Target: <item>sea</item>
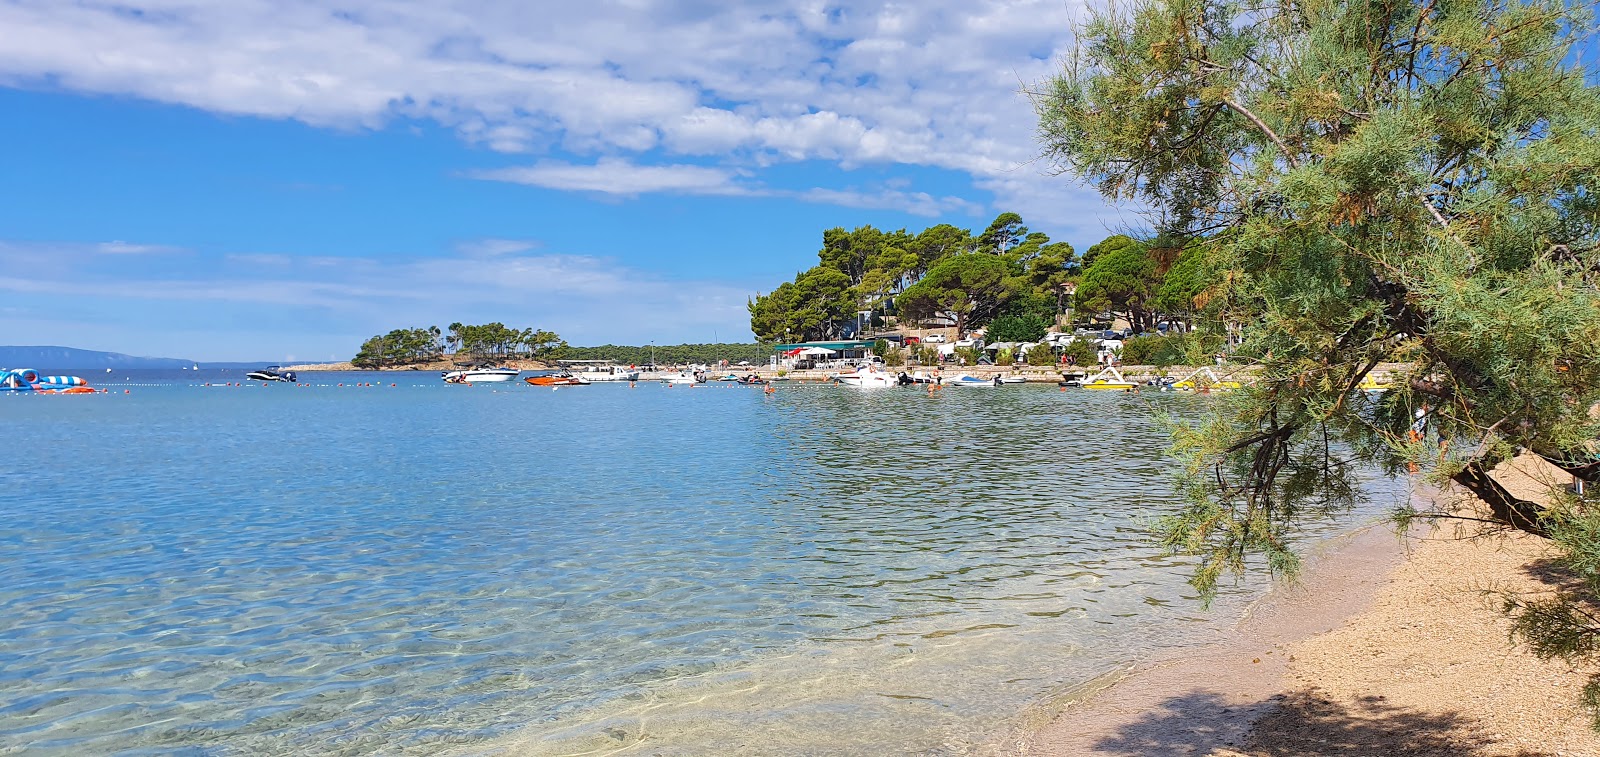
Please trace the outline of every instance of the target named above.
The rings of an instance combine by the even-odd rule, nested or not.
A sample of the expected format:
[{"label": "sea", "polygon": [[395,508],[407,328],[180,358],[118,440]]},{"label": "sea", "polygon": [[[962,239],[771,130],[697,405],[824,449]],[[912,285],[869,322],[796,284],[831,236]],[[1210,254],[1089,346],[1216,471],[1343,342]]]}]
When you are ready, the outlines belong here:
[{"label": "sea", "polygon": [[[1194,417],[1219,398],[1165,393],[1119,394],[1030,386],[976,389],[862,391],[822,384],[668,386],[650,383],[554,388],[514,384],[444,385],[436,373],[301,373],[301,385],[246,382],[242,369],[84,374],[103,395],[0,395],[0,754],[78,755],[437,754],[986,754],[1131,665],[1208,643],[1271,587],[1254,571],[1205,609],[1186,582],[1192,566],[1153,543],[1148,522],[1178,505],[1156,411]],[[1393,482],[1373,481],[1370,506],[1301,535],[1309,549],[1390,507],[1405,494]]]}]

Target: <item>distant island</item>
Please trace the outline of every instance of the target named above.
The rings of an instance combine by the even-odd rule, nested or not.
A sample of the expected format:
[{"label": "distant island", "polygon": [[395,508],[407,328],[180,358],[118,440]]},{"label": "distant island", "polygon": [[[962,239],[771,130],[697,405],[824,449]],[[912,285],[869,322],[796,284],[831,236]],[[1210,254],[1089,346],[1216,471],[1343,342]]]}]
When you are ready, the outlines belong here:
[{"label": "distant island", "polygon": [[216,369],[257,368],[271,361],[223,362],[196,361],[188,358],[153,357],[134,356],[120,353],[90,350],[60,346],[0,346],[0,367],[19,368],[83,370],[90,369],[183,369],[195,366]]}]

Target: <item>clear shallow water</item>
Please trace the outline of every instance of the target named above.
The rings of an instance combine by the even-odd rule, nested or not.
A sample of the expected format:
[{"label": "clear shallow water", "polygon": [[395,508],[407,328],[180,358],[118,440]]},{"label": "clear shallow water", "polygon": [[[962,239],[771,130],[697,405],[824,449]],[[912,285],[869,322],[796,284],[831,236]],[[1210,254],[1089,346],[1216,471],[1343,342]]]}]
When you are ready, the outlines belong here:
[{"label": "clear shallow water", "polygon": [[1184,565],[1150,545],[1137,521],[1170,506],[1160,432],[1149,423],[1146,402],[1191,406],[1207,398],[1066,392],[1034,387],[924,393],[781,384],[773,397],[749,387],[594,386],[553,391],[520,385],[445,387],[433,373],[383,374],[377,388],[370,374],[305,374],[318,387],[201,387],[240,376],[205,371],[87,377],[127,393],[84,397],[0,397],[0,429],[13,444],[0,473],[0,667],[0,750],[36,753],[480,753],[967,753],[984,751],[1028,706],[1160,649],[1203,642],[1263,589],[1254,581],[1203,613],[1189,596]]}]

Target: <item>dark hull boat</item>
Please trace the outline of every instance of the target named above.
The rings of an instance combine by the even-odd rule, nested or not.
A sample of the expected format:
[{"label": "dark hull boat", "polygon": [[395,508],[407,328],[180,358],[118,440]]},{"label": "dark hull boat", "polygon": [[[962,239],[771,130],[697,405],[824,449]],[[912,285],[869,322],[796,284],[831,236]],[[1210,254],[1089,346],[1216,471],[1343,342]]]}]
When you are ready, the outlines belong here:
[{"label": "dark hull boat", "polygon": [[279,366],[270,366],[265,369],[251,372],[247,375],[247,379],[255,381],[273,381],[297,383],[297,375],[291,371],[282,371]]}]

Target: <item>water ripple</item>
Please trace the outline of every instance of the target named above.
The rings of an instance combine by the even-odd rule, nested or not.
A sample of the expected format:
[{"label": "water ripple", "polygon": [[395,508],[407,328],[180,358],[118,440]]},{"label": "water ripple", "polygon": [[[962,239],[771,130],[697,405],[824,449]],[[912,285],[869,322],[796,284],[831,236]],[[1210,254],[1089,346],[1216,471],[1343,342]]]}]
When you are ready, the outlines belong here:
[{"label": "water ripple", "polygon": [[[30,440],[0,466],[11,496],[0,507],[0,754],[428,753],[516,746],[527,753],[567,753],[645,744],[660,754],[746,753],[739,735],[758,728],[767,747],[792,753],[968,752],[1030,702],[1165,646],[1192,643],[1261,588],[1258,581],[1225,598],[1220,613],[1199,613],[1185,584],[1185,561],[1158,552],[1136,523],[1172,504],[1159,451],[1165,443],[1139,397],[1020,388],[991,392],[852,392],[824,386],[784,386],[772,397],[744,388],[597,387],[565,392],[440,388],[422,375],[397,388],[208,389],[178,384],[80,403],[8,402],[8,420]],[[1202,398],[1159,397],[1180,410]]]}]

